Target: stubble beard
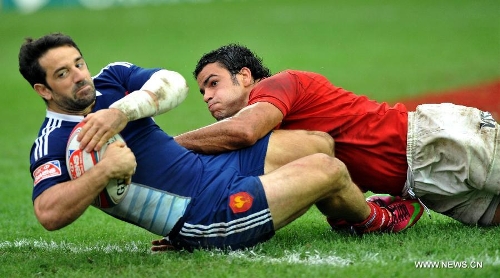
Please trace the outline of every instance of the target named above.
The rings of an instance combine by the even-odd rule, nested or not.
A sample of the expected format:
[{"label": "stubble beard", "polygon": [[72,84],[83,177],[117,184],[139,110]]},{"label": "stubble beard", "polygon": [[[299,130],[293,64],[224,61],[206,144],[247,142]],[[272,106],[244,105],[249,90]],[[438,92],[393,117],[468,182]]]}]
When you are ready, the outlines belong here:
[{"label": "stubble beard", "polygon": [[[96,96],[96,91],[93,83],[85,81],[75,85],[72,91],[72,98],[64,98],[57,102],[57,105],[62,108],[68,112],[72,114],[77,114],[85,110],[95,102]],[[82,97],[78,97],[77,93],[78,93],[80,89],[86,85],[90,85],[91,89],[90,90],[91,92],[86,94]]]}]

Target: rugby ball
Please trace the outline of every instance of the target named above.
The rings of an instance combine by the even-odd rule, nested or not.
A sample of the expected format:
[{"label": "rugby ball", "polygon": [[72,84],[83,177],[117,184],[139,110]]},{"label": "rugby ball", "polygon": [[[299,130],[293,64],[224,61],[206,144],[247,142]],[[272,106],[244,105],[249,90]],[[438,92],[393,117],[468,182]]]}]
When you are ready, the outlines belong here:
[{"label": "rugby ball", "polygon": [[[100,151],[93,151],[89,153],[84,150],[79,149],[80,142],[77,141],[77,135],[81,132],[84,122],[81,122],[75,126],[69,137],[66,150],[66,164],[69,175],[72,180],[76,179],[99,162],[108,145],[116,141],[124,141],[122,137],[118,134],[114,136],[102,147]],[[102,192],[97,196],[92,205],[99,208],[110,208],[118,204],[125,196],[128,190],[128,186],[125,182],[125,180],[111,179]]]}]

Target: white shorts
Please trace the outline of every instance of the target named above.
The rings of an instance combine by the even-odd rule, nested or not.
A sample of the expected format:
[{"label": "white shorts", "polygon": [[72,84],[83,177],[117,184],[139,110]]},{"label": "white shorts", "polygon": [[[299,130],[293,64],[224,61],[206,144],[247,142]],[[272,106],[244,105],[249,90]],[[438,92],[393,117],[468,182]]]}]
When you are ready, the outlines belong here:
[{"label": "white shorts", "polygon": [[418,106],[416,111],[408,113],[408,133],[407,158],[409,167],[407,183],[403,195],[414,193],[428,208],[453,218],[463,223],[469,224],[490,225],[500,198],[500,150],[499,125],[492,117],[490,113],[473,108],[444,103],[445,104],[427,104]]}]

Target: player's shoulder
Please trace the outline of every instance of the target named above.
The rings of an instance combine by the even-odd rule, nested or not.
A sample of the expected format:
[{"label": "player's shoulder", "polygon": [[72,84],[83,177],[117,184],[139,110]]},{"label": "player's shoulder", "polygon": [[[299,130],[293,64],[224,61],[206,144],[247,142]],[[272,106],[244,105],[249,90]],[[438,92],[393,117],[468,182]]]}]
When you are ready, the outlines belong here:
[{"label": "player's shoulder", "polygon": [[296,78],[302,79],[303,78],[312,78],[323,77],[325,76],[320,73],[311,71],[299,70],[292,69],[288,69],[281,72],[282,74]]},{"label": "player's shoulder", "polygon": [[124,67],[128,68],[135,65],[129,62],[123,61],[114,61],[116,62],[112,62],[107,65],[107,67],[115,67],[113,66]]},{"label": "player's shoulder", "polygon": [[313,75],[317,74],[317,73],[309,71],[300,70],[294,69],[286,69],[281,71],[274,75],[296,76],[300,76],[309,75],[313,74]]},{"label": "player's shoulder", "polygon": [[297,70],[291,69],[287,69],[279,72],[275,74],[268,78],[268,82],[296,82],[304,79],[308,79],[312,76],[318,75],[316,73],[312,72]]},{"label": "player's shoulder", "polygon": [[112,62],[103,67],[98,74],[96,74],[93,78],[95,79],[100,77],[101,76],[113,73],[121,72],[125,71],[129,71],[135,67],[137,67],[133,64],[128,62]]},{"label": "player's shoulder", "polygon": [[103,69],[129,69],[134,67],[135,65],[129,62],[119,61],[121,62],[113,62],[106,65]]},{"label": "player's shoulder", "polygon": [[51,152],[64,152],[67,141],[72,130],[83,118],[84,116],[66,115],[48,111],[46,117],[33,144],[31,151],[32,156],[35,161],[43,157],[51,154]]}]

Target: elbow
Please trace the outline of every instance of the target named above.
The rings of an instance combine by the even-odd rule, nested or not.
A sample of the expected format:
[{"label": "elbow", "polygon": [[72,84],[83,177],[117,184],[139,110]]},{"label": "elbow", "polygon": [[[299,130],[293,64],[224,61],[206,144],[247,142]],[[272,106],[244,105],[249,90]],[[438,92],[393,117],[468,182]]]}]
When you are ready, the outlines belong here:
[{"label": "elbow", "polygon": [[52,225],[49,223],[44,223],[40,222],[44,228],[48,231],[55,231],[60,229],[60,228],[54,225]]},{"label": "elbow", "polygon": [[49,211],[43,211],[39,209],[35,208],[35,214],[39,223],[48,231],[55,231],[60,229],[66,226],[62,220],[63,220],[63,216],[58,216],[53,213]]},{"label": "elbow", "polygon": [[57,222],[46,218],[36,216],[40,224],[48,231],[54,231],[58,230],[62,228]]}]

